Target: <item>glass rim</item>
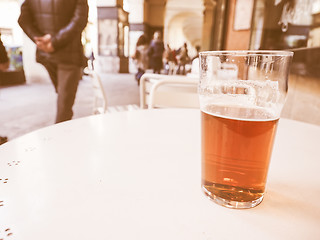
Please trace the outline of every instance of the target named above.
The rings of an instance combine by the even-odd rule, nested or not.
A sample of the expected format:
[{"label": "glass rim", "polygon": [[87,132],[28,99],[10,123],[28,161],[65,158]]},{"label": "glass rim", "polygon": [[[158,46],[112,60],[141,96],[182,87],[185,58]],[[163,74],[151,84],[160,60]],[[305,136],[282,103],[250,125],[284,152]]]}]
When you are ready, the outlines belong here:
[{"label": "glass rim", "polygon": [[295,54],[291,51],[287,50],[220,50],[216,51],[203,51],[198,54],[201,56],[216,56],[220,55],[229,56],[252,56],[250,55],[259,56],[286,56],[290,57],[294,55]]}]

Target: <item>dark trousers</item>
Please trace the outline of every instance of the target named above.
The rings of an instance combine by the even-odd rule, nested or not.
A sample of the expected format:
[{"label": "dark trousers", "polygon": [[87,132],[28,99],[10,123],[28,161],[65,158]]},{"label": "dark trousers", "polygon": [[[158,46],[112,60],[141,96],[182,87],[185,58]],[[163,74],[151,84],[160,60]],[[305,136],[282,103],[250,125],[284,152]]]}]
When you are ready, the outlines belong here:
[{"label": "dark trousers", "polygon": [[153,69],[153,73],[157,73],[160,74],[161,72],[162,66],[163,68],[162,56],[158,57],[157,55],[156,57],[152,57],[151,61],[151,65]]},{"label": "dark trousers", "polygon": [[138,67],[138,71],[135,75],[135,79],[137,80],[138,85],[140,85],[140,79],[145,72],[143,69],[139,68]]},{"label": "dark trousers", "polygon": [[76,95],[78,84],[81,77],[81,67],[74,65],[58,64],[50,62],[42,63],[47,70],[57,93],[57,106],[56,123],[66,121],[72,119],[73,113],[72,109]]}]

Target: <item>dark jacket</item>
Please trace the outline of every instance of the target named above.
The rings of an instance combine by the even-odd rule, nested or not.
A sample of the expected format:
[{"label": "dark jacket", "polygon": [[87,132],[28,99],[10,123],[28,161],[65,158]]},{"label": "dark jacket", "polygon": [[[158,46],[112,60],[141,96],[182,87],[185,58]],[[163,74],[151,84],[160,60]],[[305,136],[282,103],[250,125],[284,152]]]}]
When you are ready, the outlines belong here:
[{"label": "dark jacket", "polygon": [[34,37],[39,37],[49,33],[52,37],[52,44],[55,50],[54,52],[49,54],[37,49],[36,56],[37,61],[41,63],[47,61],[51,61],[57,63],[70,64],[82,66],[85,64],[85,60],[83,52],[83,47],[81,41],[81,34],[87,23],[88,17],[88,7],[87,0],[25,0],[21,6],[21,13],[18,22],[21,27],[31,40],[34,41]]},{"label": "dark jacket", "polygon": [[148,52],[148,56],[150,61],[150,67],[153,68],[162,68],[162,60],[164,49],[164,44],[162,41],[158,40],[152,40],[151,44],[150,44]]}]

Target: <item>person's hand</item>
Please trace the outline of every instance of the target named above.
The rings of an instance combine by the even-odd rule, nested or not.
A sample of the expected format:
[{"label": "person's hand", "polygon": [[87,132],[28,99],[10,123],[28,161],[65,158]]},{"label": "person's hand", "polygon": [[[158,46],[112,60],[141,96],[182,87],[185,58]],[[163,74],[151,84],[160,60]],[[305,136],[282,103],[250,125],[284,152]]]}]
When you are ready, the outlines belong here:
[{"label": "person's hand", "polygon": [[35,37],[35,42],[38,48],[43,51],[48,53],[52,53],[54,50],[53,45],[52,47],[51,36],[50,34],[46,34],[46,35],[39,37]]},{"label": "person's hand", "polygon": [[9,60],[8,62],[2,63],[0,63],[0,71],[6,71],[9,67],[10,63],[9,65]]}]

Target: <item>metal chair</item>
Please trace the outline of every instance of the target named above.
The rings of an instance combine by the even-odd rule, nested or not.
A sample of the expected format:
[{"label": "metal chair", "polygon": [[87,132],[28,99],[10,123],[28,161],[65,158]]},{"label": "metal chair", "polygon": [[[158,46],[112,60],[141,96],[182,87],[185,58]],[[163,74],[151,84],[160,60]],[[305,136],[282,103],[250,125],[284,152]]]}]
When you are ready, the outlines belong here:
[{"label": "metal chair", "polygon": [[92,84],[94,96],[93,109],[92,113],[95,114],[101,114],[106,112],[107,110],[107,100],[106,96],[101,80],[99,76],[94,70],[90,70],[89,73],[89,75],[92,81]]},{"label": "metal chair", "polygon": [[145,73],[140,80],[140,108],[144,109],[149,108],[149,109],[156,108],[199,108],[199,102],[197,92],[198,78],[185,76],[171,75],[153,74]]},{"label": "metal chair", "polygon": [[93,91],[94,95],[93,110],[92,114],[99,114],[116,112],[125,111],[138,110],[139,106],[135,104],[126,105],[114,106],[108,106],[108,103],[105,91],[103,87],[103,85],[99,75],[94,71],[96,70],[89,69],[89,75],[92,81]]}]

